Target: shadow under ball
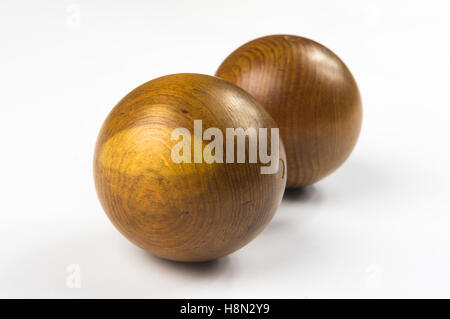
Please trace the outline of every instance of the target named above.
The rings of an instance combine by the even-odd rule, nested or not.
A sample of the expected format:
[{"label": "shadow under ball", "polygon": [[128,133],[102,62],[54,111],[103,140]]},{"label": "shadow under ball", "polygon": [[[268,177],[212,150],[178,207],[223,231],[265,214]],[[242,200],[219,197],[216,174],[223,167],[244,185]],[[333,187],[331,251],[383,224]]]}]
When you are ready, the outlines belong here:
[{"label": "shadow under ball", "polygon": [[[194,151],[192,147],[192,163],[176,163],[172,161],[171,150],[180,140],[171,140],[172,131],[177,128],[187,128],[192,136],[192,146],[194,141],[194,120],[202,120],[202,130],[213,127],[223,131],[223,158],[226,162],[225,128],[277,128],[276,124],[256,100],[243,90],[232,84],[216,77],[197,74],[174,74],[154,79],[133,90],[118,103],[107,117],[99,134],[94,155],[94,178],[99,199],[108,217],[119,231],[133,243],[158,256],[171,260],[192,262],[207,261],[232,253],[254,239],[272,218],[282,198],[286,182],[283,163],[287,161],[280,141],[280,171],[274,174],[260,174],[261,163],[248,163],[248,143],[246,143],[246,163],[203,163],[193,163]],[[203,147],[212,141],[202,141]]]},{"label": "shadow under ball", "polygon": [[217,70],[216,75],[243,88],[262,104],[278,124],[287,154],[288,168],[287,187],[300,187],[315,183],[333,172],[348,158],[354,147],[360,132],[362,119],[362,105],[359,91],[356,82],[346,65],[330,50],[318,43],[302,37],[287,35],[274,35],[256,39],[241,46],[227,57]]}]

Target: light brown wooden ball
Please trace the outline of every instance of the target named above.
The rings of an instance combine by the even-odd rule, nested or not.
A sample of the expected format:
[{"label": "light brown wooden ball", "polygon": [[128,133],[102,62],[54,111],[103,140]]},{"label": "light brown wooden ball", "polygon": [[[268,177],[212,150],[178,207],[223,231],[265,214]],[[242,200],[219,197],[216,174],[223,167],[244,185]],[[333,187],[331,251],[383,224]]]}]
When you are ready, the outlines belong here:
[{"label": "light brown wooden ball", "polygon": [[262,104],[279,125],[287,155],[288,176],[287,187],[301,187],[317,182],[337,169],[348,157],[354,148],[360,132],[362,117],[362,105],[359,91],[356,82],[346,65],[330,50],[318,43],[302,37],[287,35],[274,35],[256,39],[243,45],[229,55],[217,70],[216,75],[233,83],[246,90]]},{"label": "light brown wooden ball", "polygon": [[[286,181],[284,164],[286,160],[284,149],[280,143],[280,170],[274,174],[260,174],[261,163],[248,163],[248,142],[246,146],[246,163],[173,163],[170,150],[179,140],[171,140],[172,131],[177,128],[187,128],[193,136],[194,120],[202,120],[203,130],[212,127],[219,128],[224,133],[224,159],[226,155],[225,128],[277,128],[276,124],[264,109],[248,93],[234,85],[216,77],[197,74],[176,74],[154,79],[133,90],[116,105],[105,121],[98,136],[94,159],[94,171],[95,183],[99,199],[107,215],[118,230],[133,243],[158,256],[172,260],[192,262],[211,260],[232,253],[254,239],[272,218],[282,198]],[[211,141],[202,141],[204,146]]]}]

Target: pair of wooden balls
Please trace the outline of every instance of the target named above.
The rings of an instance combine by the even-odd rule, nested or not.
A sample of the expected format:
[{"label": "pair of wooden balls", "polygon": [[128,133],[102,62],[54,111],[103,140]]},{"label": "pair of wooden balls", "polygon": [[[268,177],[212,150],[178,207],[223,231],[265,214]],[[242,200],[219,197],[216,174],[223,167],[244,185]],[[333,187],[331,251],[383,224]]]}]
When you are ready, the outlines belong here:
[{"label": "pair of wooden balls", "polygon": [[[361,99],[355,80],[343,62],[327,48],[311,40],[295,36],[278,35],[260,38],[243,45],[226,58],[216,73],[216,77],[197,74],[176,74],[155,79],[136,88],[121,100],[107,117],[99,134],[94,155],[94,178],[100,201],[109,218],[120,232],[132,242],[155,255],[171,260],[192,262],[212,260],[230,254],[245,245],[258,235],[272,218],[282,198],[285,187],[300,187],[314,183],[337,169],[351,153],[359,134],[362,117]],[[279,128],[282,141],[279,145],[279,170],[273,174],[261,174],[262,161],[249,163],[249,144],[245,145],[246,163],[211,163],[204,160],[176,163],[171,156],[177,140],[172,139],[174,130],[184,128],[191,132],[195,131],[194,120],[202,120],[202,128],[217,128],[223,132],[228,128],[268,128]],[[194,135],[190,141],[200,143],[203,150],[209,142]],[[224,159],[228,150],[223,147]]]}]

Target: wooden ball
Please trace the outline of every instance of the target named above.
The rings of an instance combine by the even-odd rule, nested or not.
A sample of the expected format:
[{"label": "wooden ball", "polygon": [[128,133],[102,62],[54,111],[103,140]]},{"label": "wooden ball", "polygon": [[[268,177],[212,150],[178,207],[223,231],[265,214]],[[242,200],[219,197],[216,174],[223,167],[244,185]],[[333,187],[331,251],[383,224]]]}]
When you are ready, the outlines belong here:
[{"label": "wooden ball", "polygon": [[[262,162],[248,163],[249,143],[245,145],[246,163],[206,163],[204,158],[200,164],[194,162],[194,148],[192,148],[192,162],[175,163],[171,158],[172,149],[180,140],[172,140],[172,134],[175,128],[186,128],[192,133],[192,146],[198,137],[194,137],[194,120],[202,120],[203,132],[208,128],[219,128],[224,134],[223,156],[226,157],[225,137],[226,128],[277,128],[276,123],[258,102],[243,90],[232,84],[219,78],[200,74],[175,74],[154,79],[133,90],[118,103],[107,117],[99,134],[94,155],[94,174],[97,193],[105,212],[117,229],[133,243],[156,255],[170,260],[194,262],[211,260],[232,253],[254,239],[272,218],[282,198],[286,182],[284,167],[286,160],[283,145],[279,145],[279,170],[274,174],[261,174]],[[203,147],[212,141],[202,140]]]},{"label": "wooden ball", "polygon": [[362,107],[360,95],[356,82],[346,65],[330,50],[318,43],[302,37],[287,35],[274,35],[260,38],[247,43],[240,47],[229,55],[217,70],[216,75],[233,83],[246,90],[262,104],[278,124],[286,150],[288,171],[287,187],[301,187],[317,182],[334,171],[348,158],[356,143],[360,131],[362,119]]}]

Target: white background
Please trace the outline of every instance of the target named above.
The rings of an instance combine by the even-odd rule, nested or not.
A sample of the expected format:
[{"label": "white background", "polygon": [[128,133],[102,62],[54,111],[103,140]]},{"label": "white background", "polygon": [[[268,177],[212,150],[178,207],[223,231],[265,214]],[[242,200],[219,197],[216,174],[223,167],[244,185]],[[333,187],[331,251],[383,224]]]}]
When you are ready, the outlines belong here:
[{"label": "white background", "polygon": [[[329,297],[450,297],[450,242],[449,83],[450,59],[448,2],[444,1],[168,1],[2,1],[0,5],[1,172],[0,183],[0,297],[148,297],[152,298],[235,297],[287,297],[304,298]],[[363,129],[354,153],[340,170],[312,187],[286,196],[272,222],[256,240],[232,255],[207,264],[181,264],[158,259],[135,247],[117,232],[102,211],[93,185],[92,160],[95,140],[103,120],[114,105],[133,88],[153,78],[172,73],[189,72],[213,74],[223,59],[238,46],[257,37],[278,33],[301,35],[322,43],[338,54],[353,72],[362,92],[364,112]],[[81,288],[74,288],[71,279],[72,263],[80,270]]]}]

